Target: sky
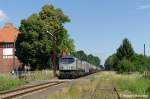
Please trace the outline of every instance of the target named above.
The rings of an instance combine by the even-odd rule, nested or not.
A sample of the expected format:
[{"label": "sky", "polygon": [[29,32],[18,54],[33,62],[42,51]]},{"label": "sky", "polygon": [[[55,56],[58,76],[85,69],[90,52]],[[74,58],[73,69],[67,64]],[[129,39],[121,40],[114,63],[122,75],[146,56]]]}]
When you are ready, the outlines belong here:
[{"label": "sky", "polygon": [[106,58],[116,52],[116,50],[120,45],[122,42],[123,38],[128,38],[131,42],[135,51],[138,53],[143,54],[143,50],[144,42],[146,45],[146,54],[150,56],[150,0],[0,0],[0,26],[3,26],[5,22],[10,22],[14,24],[17,28],[20,26],[20,21],[27,18],[33,13],[38,13],[41,9],[42,6],[46,4],[51,4],[58,8],[61,8],[64,12],[65,15],[68,15],[71,20],[71,22],[66,24],[65,25],[72,39],[74,39],[76,50],[84,50],[86,53],[91,54],[89,53],[99,56],[102,61],[102,65],[103,64]]}]

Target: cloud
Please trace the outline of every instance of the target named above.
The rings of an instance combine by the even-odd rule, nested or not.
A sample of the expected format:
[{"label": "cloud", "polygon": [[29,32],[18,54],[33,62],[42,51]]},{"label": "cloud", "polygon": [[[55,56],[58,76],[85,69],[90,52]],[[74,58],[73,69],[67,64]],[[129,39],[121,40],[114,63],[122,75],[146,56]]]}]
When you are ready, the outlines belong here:
[{"label": "cloud", "polygon": [[7,19],[7,17],[5,13],[1,10],[0,11],[0,23],[2,21],[6,21]]},{"label": "cloud", "polygon": [[150,8],[150,5],[141,5],[136,9],[141,9],[141,10]]}]

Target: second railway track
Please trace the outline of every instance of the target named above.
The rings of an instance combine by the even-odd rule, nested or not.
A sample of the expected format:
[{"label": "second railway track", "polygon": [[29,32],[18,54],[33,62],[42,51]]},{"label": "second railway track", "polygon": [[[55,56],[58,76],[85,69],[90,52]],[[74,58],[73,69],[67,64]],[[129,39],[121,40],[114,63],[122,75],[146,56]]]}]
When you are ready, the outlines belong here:
[{"label": "second railway track", "polygon": [[0,99],[13,99],[18,97],[21,96],[25,95],[29,93],[34,92],[47,88],[62,84],[63,83],[66,81],[52,81],[50,82],[46,82],[41,84],[33,85],[21,88],[16,89],[14,90],[3,92],[0,93]]}]

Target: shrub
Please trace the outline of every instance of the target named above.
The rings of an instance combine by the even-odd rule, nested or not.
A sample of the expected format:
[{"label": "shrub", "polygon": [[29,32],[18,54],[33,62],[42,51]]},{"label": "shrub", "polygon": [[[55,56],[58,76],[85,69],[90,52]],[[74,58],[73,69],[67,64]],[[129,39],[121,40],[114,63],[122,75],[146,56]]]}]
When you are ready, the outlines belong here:
[{"label": "shrub", "polygon": [[128,60],[126,59],[124,59],[120,61],[118,65],[118,72],[121,73],[132,72],[133,70],[134,64]]}]

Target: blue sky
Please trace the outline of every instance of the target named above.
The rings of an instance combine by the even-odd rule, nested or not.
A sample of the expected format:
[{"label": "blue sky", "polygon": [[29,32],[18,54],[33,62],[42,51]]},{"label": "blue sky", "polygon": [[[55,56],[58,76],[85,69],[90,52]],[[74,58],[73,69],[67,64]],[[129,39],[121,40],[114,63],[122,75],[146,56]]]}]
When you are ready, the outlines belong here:
[{"label": "blue sky", "polygon": [[65,25],[68,30],[70,34],[71,38],[73,38],[75,42],[76,48],[78,50],[82,49],[88,53],[91,53],[98,56],[102,59],[103,63],[106,58],[107,57],[113,53],[114,53],[121,43],[123,38],[127,37],[132,43],[134,48],[136,52],[141,53],[143,53],[143,45],[145,42],[146,46],[146,51],[147,55],[150,55],[150,0],[0,0],[0,26],[1,26],[6,22],[8,21],[13,23],[16,27],[19,27],[21,19],[25,19],[33,13],[39,12],[41,8],[44,4],[52,4],[56,7],[61,8],[64,12],[64,13],[70,17],[71,21],[71,22]]}]

